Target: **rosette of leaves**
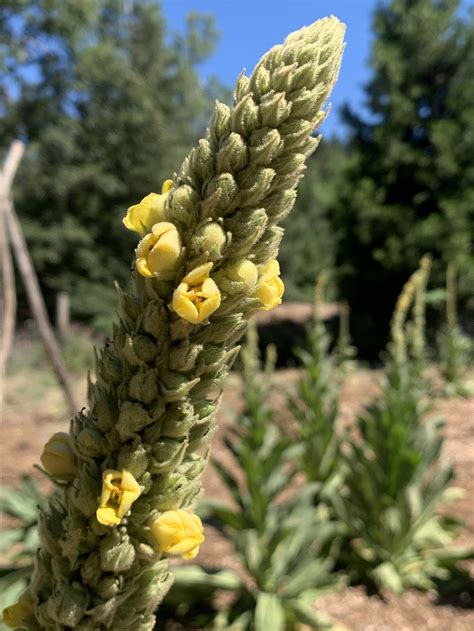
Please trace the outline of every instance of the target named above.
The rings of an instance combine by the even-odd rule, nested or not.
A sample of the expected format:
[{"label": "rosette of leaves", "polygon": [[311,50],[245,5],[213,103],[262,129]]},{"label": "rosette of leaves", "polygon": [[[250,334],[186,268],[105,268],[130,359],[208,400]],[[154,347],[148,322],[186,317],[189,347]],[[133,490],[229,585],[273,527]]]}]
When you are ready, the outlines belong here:
[{"label": "rosette of leaves", "polygon": [[314,486],[296,487],[288,499],[288,491],[293,487],[296,470],[292,461],[297,451],[278,428],[268,402],[273,350],[268,351],[265,373],[259,373],[258,347],[255,329],[251,329],[248,341],[242,353],[243,365],[245,409],[235,421],[224,443],[234,460],[236,474],[219,461],[213,462],[216,470],[232,497],[233,505],[214,500],[205,502],[202,508],[206,521],[216,527],[232,545],[246,575],[232,590],[235,594],[232,602],[216,615],[212,628],[264,631],[279,631],[297,629],[302,623],[319,630],[330,623],[312,607],[321,594],[339,587],[342,581],[330,574],[333,560],[320,552],[332,545],[336,547],[336,532],[332,523],[317,520],[314,509]]},{"label": "rosette of leaves", "polygon": [[[392,322],[392,335],[385,359],[385,379],[381,386],[381,392],[357,419],[356,427],[359,438],[353,437],[346,446],[344,459],[350,474],[346,477],[344,492],[333,500],[338,516],[346,525],[351,541],[349,556],[345,559],[352,581],[370,583],[377,588],[399,593],[411,587],[422,589],[434,588],[437,580],[447,580],[456,568],[456,561],[470,556],[469,552],[449,547],[458,531],[460,522],[451,516],[438,514],[439,506],[459,496],[459,491],[451,486],[454,474],[453,467],[440,459],[443,441],[440,431],[443,424],[441,420],[425,420],[431,406],[428,399],[429,385],[421,371],[424,346],[423,329],[423,316],[419,310],[429,268],[428,260],[424,259],[420,268],[408,281],[399,298]],[[413,322],[407,321],[413,302],[415,314]]]},{"label": "rosette of leaves", "polygon": [[[31,576],[33,565],[33,558],[38,546],[39,541],[37,525],[37,508],[44,503],[44,496],[31,476],[23,476],[18,489],[6,486],[0,489],[0,511],[2,526],[0,533],[0,552],[3,558],[0,570],[0,610],[16,600],[25,589]],[[7,629],[0,620],[0,629]]]}]

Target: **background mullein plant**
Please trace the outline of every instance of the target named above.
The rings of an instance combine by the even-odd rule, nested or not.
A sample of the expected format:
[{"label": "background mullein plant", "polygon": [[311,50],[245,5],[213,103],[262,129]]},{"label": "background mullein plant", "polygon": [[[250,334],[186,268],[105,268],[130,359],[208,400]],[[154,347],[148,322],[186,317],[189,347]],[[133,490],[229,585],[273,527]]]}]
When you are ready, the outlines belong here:
[{"label": "background mullein plant", "polygon": [[[154,628],[156,609],[173,582],[168,566],[168,555],[194,556],[202,539],[201,527],[191,511],[201,490],[200,476],[207,462],[221,386],[238,351],[237,342],[245,330],[248,316],[257,309],[269,309],[280,303],[283,289],[276,258],[283,231],[277,224],[288,214],[295,200],[297,183],[303,173],[305,161],[320,141],[310,134],[325,118],[324,105],[337,78],[343,48],[344,26],[332,16],[294,33],[264,56],[250,78],[242,74],[235,88],[233,108],[217,102],[207,136],[190,153],[172,180],[164,183],[162,194],[152,194],[130,209],[124,224],[141,235],[132,272],[133,292],[119,292],[118,318],[111,341],[97,353],[96,381],[89,384],[89,406],[72,419],[69,438],[57,437],[44,451],[42,463],[59,488],[39,515],[40,544],[30,585],[17,604],[6,609],[3,616],[8,626],[32,629],[122,630]],[[51,464],[61,457],[60,475]]]}]

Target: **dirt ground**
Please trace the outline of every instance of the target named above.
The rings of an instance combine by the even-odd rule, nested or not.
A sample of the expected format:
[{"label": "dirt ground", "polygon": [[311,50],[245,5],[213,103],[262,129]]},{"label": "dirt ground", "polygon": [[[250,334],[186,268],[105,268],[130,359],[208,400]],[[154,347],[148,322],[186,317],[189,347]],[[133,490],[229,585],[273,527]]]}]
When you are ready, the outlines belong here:
[{"label": "dirt ground", "polygon": [[[351,631],[469,631],[474,629],[474,590],[457,595],[449,600],[443,600],[434,593],[421,593],[410,591],[400,597],[390,596],[384,601],[376,597],[367,595],[363,588],[347,588],[344,592],[329,595],[318,601],[318,609]],[[67,416],[61,394],[50,377],[44,377],[41,389],[37,385],[37,375],[20,373],[9,378],[0,446],[0,476],[2,484],[17,485],[20,474],[29,473],[36,477],[40,475],[31,467],[38,459],[43,444],[52,433],[67,428]],[[465,490],[465,496],[451,505],[451,512],[464,519],[466,526],[457,543],[461,546],[474,545],[474,507],[473,503],[474,455],[474,401],[456,397],[436,402],[435,414],[446,418],[444,457],[453,460],[457,471],[456,485]],[[342,421],[349,424],[357,412],[376,390],[376,372],[357,370],[350,375],[343,392],[342,403]],[[231,375],[220,411],[220,429],[214,440],[214,455],[228,464],[228,456],[222,448],[222,436],[241,404],[239,379]],[[238,568],[229,545],[214,532],[208,532],[199,559],[201,563],[223,568]],[[296,380],[297,371],[277,371],[272,402],[277,409],[281,408],[282,392]],[[205,495],[225,497],[225,491],[210,466],[204,477]],[[85,385],[82,379],[77,392],[81,400],[85,400]]]}]

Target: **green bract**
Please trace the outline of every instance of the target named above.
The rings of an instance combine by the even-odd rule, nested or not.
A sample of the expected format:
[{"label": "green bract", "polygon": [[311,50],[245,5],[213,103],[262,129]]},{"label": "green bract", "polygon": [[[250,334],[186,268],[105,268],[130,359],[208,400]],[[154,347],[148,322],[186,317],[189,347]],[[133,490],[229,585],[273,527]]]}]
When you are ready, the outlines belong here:
[{"label": "green bract", "polygon": [[[276,257],[283,230],[276,225],[290,210],[294,201],[294,189],[303,172],[305,159],[315,150],[319,139],[310,135],[326,116],[323,107],[336,80],[343,48],[344,26],[332,16],[294,33],[264,56],[250,78],[242,74],[236,85],[233,108],[218,102],[208,132],[179,168],[165,202],[163,221],[172,223],[179,232],[182,248],[170,270],[146,278],[134,271],[132,292],[119,292],[118,320],[111,341],[97,353],[96,381],[89,384],[89,406],[73,418],[70,431],[76,467],[75,479],[60,486],[39,517],[40,544],[29,589],[38,628],[54,631],[71,627],[78,631],[109,629],[150,631],[155,625],[154,612],[173,582],[166,561],[150,540],[150,524],[165,511],[181,508],[192,508],[201,490],[200,476],[206,464],[222,385],[237,351],[236,343],[245,330],[247,317],[260,306],[259,300],[225,280],[225,269],[246,258],[260,269]],[[170,307],[175,290],[194,269],[212,262],[212,280],[219,286],[221,303],[207,318],[191,323],[183,319]],[[141,490],[117,526],[99,524],[96,515],[102,489],[102,474],[109,469],[135,479]],[[222,226],[218,247],[209,249],[202,227],[209,222]],[[121,505],[120,489],[110,489],[113,505]]]}]

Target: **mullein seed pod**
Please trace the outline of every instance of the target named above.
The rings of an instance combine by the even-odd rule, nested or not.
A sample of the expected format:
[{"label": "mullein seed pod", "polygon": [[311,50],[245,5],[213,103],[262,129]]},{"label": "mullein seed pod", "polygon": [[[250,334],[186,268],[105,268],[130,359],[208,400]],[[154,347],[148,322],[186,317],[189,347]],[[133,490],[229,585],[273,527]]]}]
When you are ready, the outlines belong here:
[{"label": "mullein seed pod", "polygon": [[111,342],[96,354],[96,381],[88,383],[89,409],[72,422],[70,435],[74,457],[74,476],[61,484],[40,515],[40,548],[28,592],[34,620],[29,627],[55,631],[72,627],[81,630],[151,630],[155,623],[154,613],[173,580],[168,568],[168,555],[194,555],[202,541],[202,531],[192,512],[201,490],[200,477],[207,463],[223,382],[238,351],[237,343],[245,330],[248,317],[257,309],[271,309],[280,302],[283,289],[276,257],[283,232],[277,224],[293,206],[296,185],[304,167],[304,158],[315,149],[316,141],[308,136],[316,123],[324,118],[322,107],[335,82],[343,49],[344,26],[332,16],[298,31],[266,54],[250,78],[241,74],[235,90],[233,108],[217,103],[206,139],[201,140],[160,193],[152,193],[130,209],[125,224],[140,234],[141,242],[132,271],[133,289],[129,294],[119,290],[118,319]]}]

